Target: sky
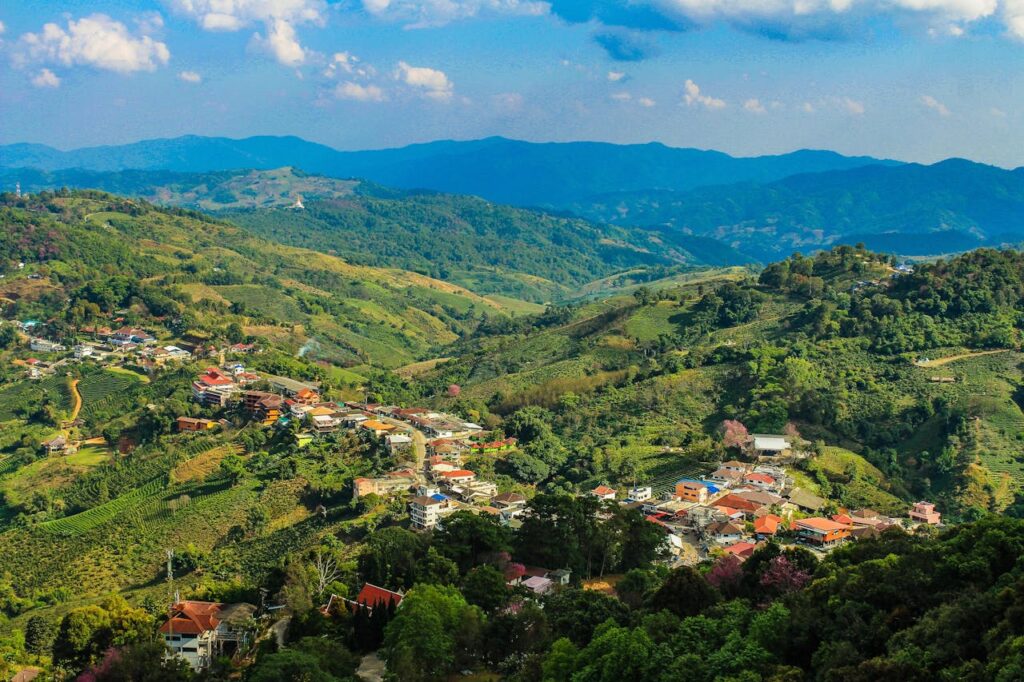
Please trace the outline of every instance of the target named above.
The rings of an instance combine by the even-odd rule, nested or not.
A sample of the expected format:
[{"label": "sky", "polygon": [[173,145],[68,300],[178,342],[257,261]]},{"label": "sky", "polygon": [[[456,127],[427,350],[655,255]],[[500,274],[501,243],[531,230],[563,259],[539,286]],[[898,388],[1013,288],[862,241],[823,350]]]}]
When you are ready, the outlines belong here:
[{"label": "sky", "polygon": [[814,148],[927,163],[956,156],[1007,167],[1024,166],[1024,0],[289,0],[46,0],[5,0],[0,6],[0,143],[39,142],[63,149],[190,134],[223,136],[294,135],[342,149],[384,148],[437,139],[472,139],[495,135],[535,141],[599,140],[622,143],[657,141],[673,146],[707,148],[745,156]]}]

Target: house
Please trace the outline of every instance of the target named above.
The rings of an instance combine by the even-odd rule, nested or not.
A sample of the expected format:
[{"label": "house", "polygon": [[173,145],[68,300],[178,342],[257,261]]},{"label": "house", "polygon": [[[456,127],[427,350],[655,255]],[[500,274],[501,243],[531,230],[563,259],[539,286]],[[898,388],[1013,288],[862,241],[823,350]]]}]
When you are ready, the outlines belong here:
[{"label": "house", "polygon": [[746,490],[732,493],[732,497],[739,498],[747,501],[760,507],[764,507],[776,505],[781,505],[783,502],[783,498],[779,496],[763,490]]},{"label": "house", "polygon": [[708,498],[708,487],[704,484],[695,481],[683,480],[677,483],[675,489],[675,495],[680,500],[686,502],[693,502],[699,504],[705,504]]},{"label": "house", "polygon": [[754,519],[754,532],[759,538],[772,537],[777,533],[782,522],[782,518],[773,514],[767,514]]},{"label": "house", "polygon": [[718,544],[725,545],[731,544],[739,541],[743,538],[744,531],[743,527],[731,521],[724,521],[720,522],[713,522],[707,525],[704,529],[704,533],[709,539]]},{"label": "house", "polygon": [[93,356],[96,351],[95,347],[83,344],[79,344],[74,347],[73,352],[75,358],[80,360]]},{"label": "house", "polygon": [[743,478],[743,484],[751,485],[764,490],[771,490],[777,488],[777,483],[776,479],[766,473],[753,472],[746,474]]},{"label": "house", "polygon": [[708,475],[708,479],[713,482],[720,483],[728,487],[734,486],[740,483],[744,476],[743,472],[728,468],[723,466]]},{"label": "house", "polygon": [[358,605],[371,610],[379,606],[393,606],[397,608],[405,597],[402,593],[389,590],[369,583],[365,583],[354,601]]},{"label": "house", "polygon": [[195,418],[184,416],[179,416],[176,421],[177,430],[180,432],[196,432],[212,429],[219,423],[213,420],[202,418]]},{"label": "house", "polygon": [[753,434],[751,444],[751,448],[755,456],[779,456],[788,454],[791,449],[791,443],[787,437],[781,435]]},{"label": "house", "polygon": [[359,428],[363,429],[372,433],[378,437],[385,435],[390,432],[395,430],[398,427],[375,419],[368,419],[359,423]]},{"label": "house", "polygon": [[652,486],[644,486],[642,487],[634,487],[629,490],[627,496],[627,501],[632,502],[644,502],[652,498],[653,494]]},{"label": "house", "polygon": [[250,632],[249,623],[256,608],[249,604],[229,604],[195,601],[183,601],[172,605],[170,618],[160,626],[159,631],[170,653],[186,661],[192,669],[198,671],[207,668],[216,657],[230,655],[247,644]]},{"label": "house", "polygon": [[277,421],[280,417],[286,401],[282,396],[272,393],[260,391],[246,391],[243,395],[243,407],[265,426],[270,425]]},{"label": "house", "polygon": [[317,414],[315,409],[309,413],[310,415],[309,421],[313,431],[319,434],[331,433],[337,430],[342,423],[342,418],[332,412],[328,414]]},{"label": "house", "polygon": [[745,496],[741,496],[735,493],[730,493],[714,501],[716,505],[728,507],[735,509],[741,512],[746,516],[752,517],[765,505],[756,501],[749,499]]},{"label": "house", "polygon": [[524,509],[526,505],[526,497],[519,493],[511,492],[507,492],[494,496],[490,503],[501,511],[514,512]]},{"label": "house", "polygon": [[797,520],[794,525],[799,538],[817,546],[824,548],[837,546],[850,537],[850,526],[826,518],[816,517]]},{"label": "house", "polygon": [[392,435],[388,435],[385,440],[389,451],[394,454],[412,447],[413,441],[411,436],[404,434],[394,434]]},{"label": "house", "polygon": [[67,449],[68,445],[66,438],[62,435],[59,435],[51,439],[43,442],[40,445],[49,453],[63,452]]},{"label": "house", "polygon": [[371,493],[380,496],[386,496],[394,493],[407,491],[415,485],[417,481],[415,475],[402,472],[401,475],[389,476],[374,478],[358,477],[353,480],[353,494],[354,500]]},{"label": "house", "polygon": [[800,509],[812,513],[820,511],[825,505],[824,499],[799,488],[794,488],[789,494],[789,502]]},{"label": "house", "polygon": [[320,386],[318,382],[304,382],[285,377],[270,375],[265,376],[272,389],[289,397],[295,397],[302,389],[307,389],[318,393]]},{"label": "house", "polygon": [[741,474],[745,474],[749,470],[749,466],[742,462],[735,460],[731,460],[721,463],[719,468],[722,470],[729,471]]},{"label": "house", "polygon": [[117,346],[125,346],[130,344],[137,345],[148,345],[156,342],[156,338],[144,330],[131,327],[123,327],[112,332],[108,339],[111,344]]},{"label": "house", "polygon": [[749,558],[757,548],[757,545],[753,543],[744,541],[739,541],[722,550],[725,554],[735,556],[742,562]]},{"label": "house", "polygon": [[916,521],[931,525],[939,525],[941,522],[941,514],[935,510],[935,505],[929,502],[921,501],[914,504],[909,513],[909,517],[912,521]]},{"label": "house", "polygon": [[51,353],[56,352],[61,352],[66,350],[66,346],[46,339],[36,337],[38,338],[32,338],[29,345],[31,350],[37,352]]},{"label": "house", "polygon": [[192,384],[192,394],[195,401],[205,405],[211,405],[222,406],[226,404],[228,397],[238,391],[233,379],[216,367],[208,367]]},{"label": "house", "polygon": [[314,405],[320,402],[321,400],[320,394],[313,390],[307,387],[303,387],[296,392],[293,397],[298,404],[307,405]]},{"label": "house", "polygon": [[532,576],[520,582],[522,586],[539,596],[543,596],[550,592],[554,587],[554,581],[548,577],[538,576]]},{"label": "house", "polygon": [[617,494],[616,490],[605,485],[599,485],[590,492],[591,495],[605,501],[614,501]]},{"label": "house", "polygon": [[435,528],[443,517],[455,509],[454,505],[447,496],[439,494],[428,496],[417,496],[410,501],[409,511],[412,527],[420,530],[429,530]]},{"label": "house", "polygon": [[472,471],[465,469],[456,469],[454,470],[441,472],[439,477],[441,481],[450,485],[454,485],[466,483],[473,481],[476,477],[476,474]]}]

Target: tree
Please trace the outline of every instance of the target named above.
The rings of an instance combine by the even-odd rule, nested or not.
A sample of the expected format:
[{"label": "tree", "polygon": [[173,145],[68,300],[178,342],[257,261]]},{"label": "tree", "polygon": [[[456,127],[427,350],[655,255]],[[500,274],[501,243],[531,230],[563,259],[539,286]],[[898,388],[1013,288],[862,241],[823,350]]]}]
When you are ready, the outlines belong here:
[{"label": "tree", "polygon": [[110,647],[152,640],[155,635],[155,625],[153,619],[144,609],[132,607],[121,597],[111,597],[97,604],[74,609],[64,616],[53,644],[53,660],[55,665],[66,669],[79,670],[96,661]]},{"label": "tree", "polygon": [[53,624],[41,616],[36,615],[30,618],[26,624],[25,629],[25,650],[36,656],[40,656],[47,652],[51,648],[55,634]]},{"label": "tree", "polygon": [[567,637],[575,643],[583,645],[590,641],[597,627],[610,619],[621,624],[628,623],[629,611],[622,602],[615,598],[593,590],[573,589],[565,589],[545,599],[545,611],[554,635]]},{"label": "tree", "polygon": [[250,669],[246,678],[248,682],[277,682],[283,680],[301,680],[305,682],[347,682],[354,679],[355,670],[358,666],[358,658],[338,642],[319,637],[305,637],[292,644],[288,649],[258,657],[255,664]]},{"label": "tree", "polygon": [[476,607],[470,606],[455,588],[423,584],[415,587],[408,592],[394,618],[387,626],[383,650],[389,672],[404,682],[424,682],[440,680],[476,655],[482,615]]},{"label": "tree", "polygon": [[523,483],[536,484],[546,480],[551,472],[550,467],[541,459],[525,452],[517,451],[508,456],[505,461],[512,476]]},{"label": "tree", "polygon": [[228,478],[232,484],[236,484],[245,474],[245,461],[239,455],[233,454],[228,454],[221,460],[220,469],[221,474]]},{"label": "tree", "polygon": [[365,581],[394,590],[410,588],[417,580],[420,569],[419,563],[426,553],[427,536],[417,534],[399,527],[389,527],[374,532],[367,538],[358,560],[359,573]]},{"label": "tree", "polygon": [[142,642],[107,650],[102,660],[77,679],[81,681],[98,682],[187,682],[196,678],[186,661],[177,657],[167,657],[165,644],[158,642]]},{"label": "tree", "polygon": [[442,530],[435,531],[434,545],[446,556],[455,561],[459,568],[460,573],[464,573],[477,564],[511,548],[511,532],[507,527],[500,524],[496,517],[463,511],[457,511],[445,520]]},{"label": "tree", "polygon": [[659,577],[649,570],[636,568],[628,571],[616,585],[615,590],[620,599],[631,608],[638,609],[645,601],[660,585]]},{"label": "tree", "polygon": [[689,566],[683,566],[672,571],[662,586],[655,593],[651,602],[659,608],[664,608],[681,617],[697,615],[718,601],[718,596],[706,579]]},{"label": "tree", "polygon": [[266,509],[261,505],[257,505],[250,508],[246,514],[246,528],[249,534],[254,535],[258,535],[263,531],[270,521],[270,516]]},{"label": "tree", "polygon": [[479,607],[486,612],[491,612],[506,605],[510,601],[512,593],[507,584],[503,573],[491,565],[482,565],[474,568],[468,572],[463,580],[462,591],[468,603]]}]

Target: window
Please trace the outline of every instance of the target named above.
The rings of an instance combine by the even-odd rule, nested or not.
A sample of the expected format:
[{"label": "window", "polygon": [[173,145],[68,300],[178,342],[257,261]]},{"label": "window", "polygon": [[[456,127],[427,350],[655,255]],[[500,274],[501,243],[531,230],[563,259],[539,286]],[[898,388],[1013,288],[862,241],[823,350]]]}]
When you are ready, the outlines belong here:
[{"label": "window", "polygon": [[185,653],[195,653],[197,652],[197,648],[195,647],[184,647],[180,650]]}]

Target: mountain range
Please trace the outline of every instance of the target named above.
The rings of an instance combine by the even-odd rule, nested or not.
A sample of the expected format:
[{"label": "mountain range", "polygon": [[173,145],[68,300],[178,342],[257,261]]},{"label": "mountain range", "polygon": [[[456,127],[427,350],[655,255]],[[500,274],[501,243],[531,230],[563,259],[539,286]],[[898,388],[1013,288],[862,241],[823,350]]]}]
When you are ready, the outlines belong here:
[{"label": "mountain range", "polygon": [[392,187],[477,195],[492,201],[516,205],[557,207],[600,193],[653,189],[684,190],[702,186],[742,182],[768,182],[801,173],[854,168],[870,164],[895,164],[869,157],[846,157],[834,152],[802,150],[783,155],[741,158],[715,151],[669,147],[659,143],[620,145],[596,142],[534,143],[495,137],[472,141],[438,141],[392,149],[345,152],[295,137],[252,137],[238,140],[210,137],[189,136],[151,140],[116,146],[104,146],[62,151],[40,144],[0,145],[0,167],[24,167],[51,171],[71,168],[97,171],[154,170],[197,172],[243,169],[269,169],[288,166],[340,178],[361,178]]},{"label": "mountain range", "polygon": [[[316,247],[309,239],[361,262],[411,268],[437,275],[442,270],[415,258],[353,252],[345,238],[368,224],[361,218],[373,194],[377,207],[408,217],[431,202],[434,218],[416,228],[423,237],[426,224],[437,226],[439,204],[447,204],[451,224],[470,228],[458,238],[471,240],[476,251],[491,249],[472,221],[485,214],[513,213],[492,208],[482,212],[453,195],[475,195],[490,203],[540,209],[514,218],[537,235],[555,223],[550,216],[586,219],[574,223],[579,243],[590,240],[590,251],[614,244],[652,253],[651,257],[624,259],[616,257],[591,272],[597,277],[609,275],[609,268],[678,263],[727,265],[769,261],[793,253],[855,243],[902,256],[935,256],[985,246],[1015,245],[1024,239],[1024,169],[1009,170],[958,159],[923,165],[805,150],[776,156],[738,158],[714,151],[672,148],[661,144],[621,145],[588,142],[533,143],[497,138],[463,142],[441,141],[383,150],[344,152],[294,137],[255,137],[238,140],[191,136],[60,152],[44,145],[17,144],[0,147],[0,185],[7,188],[19,180],[27,191],[64,186],[95,188],[208,211],[233,210],[237,219],[266,226],[258,212],[289,206],[297,196],[348,200],[332,204],[331,228],[287,216],[287,242]],[[558,288],[516,286],[514,294],[544,301]],[[651,249],[649,234],[664,246],[664,254]],[[448,199],[428,198],[432,192],[444,192]],[[549,234],[535,245],[551,244]],[[527,275],[546,275],[527,268]]]}]

